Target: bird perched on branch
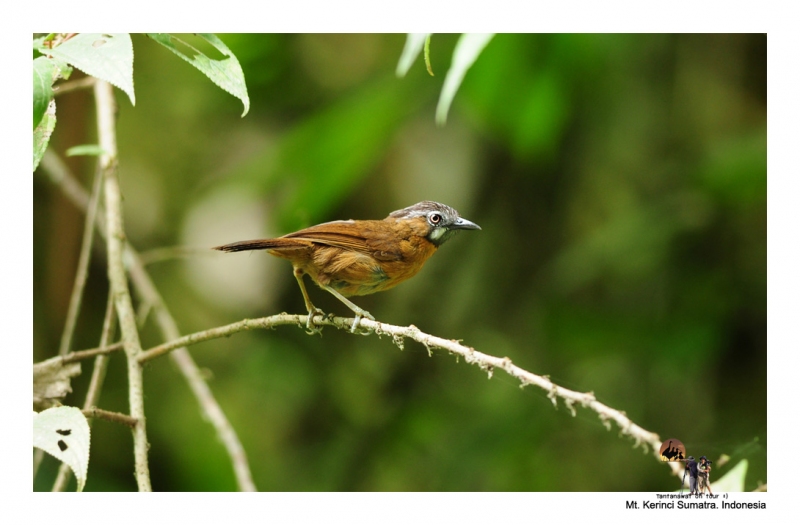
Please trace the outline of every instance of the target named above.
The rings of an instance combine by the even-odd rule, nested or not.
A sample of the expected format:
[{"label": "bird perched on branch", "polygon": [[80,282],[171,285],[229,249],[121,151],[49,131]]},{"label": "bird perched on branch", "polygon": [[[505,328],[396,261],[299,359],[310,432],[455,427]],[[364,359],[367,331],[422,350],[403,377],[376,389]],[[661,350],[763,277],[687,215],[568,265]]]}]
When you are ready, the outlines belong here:
[{"label": "bird perched on branch", "polygon": [[432,201],[424,201],[392,213],[383,220],[344,220],[327,222],[276,238],[235,242],[213,248],[225,252],[256,250],[267,250],[270,254],[289,260],[294,268],[294,275],[300,287],[308,311],[307,330],[313,331],[313,316],[325,314],[313,305],[305,287],[303,278],[307,273],[317,285],[331,293],[351,309],[356,315],[351,332],[355,330],[362,317],[374,320],[373,316],[350,301],[347,297],[364,295],[387,290],[416,275],[430,256],[445,242],[460,230],[481,230],[478,225],[461,217],[454,208]]}]

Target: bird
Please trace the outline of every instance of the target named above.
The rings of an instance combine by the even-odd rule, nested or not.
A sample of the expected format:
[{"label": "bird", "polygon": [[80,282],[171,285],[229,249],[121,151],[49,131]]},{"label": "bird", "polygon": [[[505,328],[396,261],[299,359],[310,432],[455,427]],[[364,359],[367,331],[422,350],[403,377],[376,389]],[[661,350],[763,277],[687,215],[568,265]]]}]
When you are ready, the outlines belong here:
[{"label": "bird", "polygon": [[362,318],[375,319],[370,313],[354,304],[346,297],[366,295],[387,290],[416,275],[430,256],[443,244],[461,230],[481,230],[477,224],[461,217],[454,208],[434,201],[423,201],[393,212],[381,220],[337,220],[316,225],[275,238],[240,241],[212,248],[224,252],[234,252],[254,250],[266,250],[272,255],[289,260],[293,266],[293,272],[302,293],[308,314],[306,328],[309,333],[319,332],[313,325],[313,317],[324,313],[312,304],[304,283],[304,276],[308,275],[321,288],[332,294],[356,314],[351,330],[354,333]]},{"label": "bird", "polygon": [[668,460],[670,460],[675,457],[677,451],[671,447],[672,441],[673,440],[670,440],[667,448],[663,451],[661,455]]}]

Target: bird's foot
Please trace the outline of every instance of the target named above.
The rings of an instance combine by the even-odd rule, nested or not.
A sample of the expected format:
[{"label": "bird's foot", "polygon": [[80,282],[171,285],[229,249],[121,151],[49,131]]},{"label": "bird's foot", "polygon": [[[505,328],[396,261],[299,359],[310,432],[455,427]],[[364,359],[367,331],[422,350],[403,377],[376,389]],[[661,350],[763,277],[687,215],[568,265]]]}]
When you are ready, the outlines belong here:
[{"label": "bird's foot", "polygon": [[[375,318],[368,312],[362,309],[358,309],[361,311],[355,312],[356,314],[353,324],[351,328],[351,333],[359,333],[361,335],[366,335],[371,334],[372,330],[368,328],[360,326],[360,322],[362,318],[367,318],[375,322]],[[357,328],[360,330],[357,332]]]},{"label": "bird's foot", "polygon": [[318,315],[322,318],[324,318],[326,314],[318,308],[314,307],[313,309],[309,310],[307,318],[306,327],[306,333],[310,335],[318,334],[322,332],[322,326],[318,326],[313,323],[313,318]]}]

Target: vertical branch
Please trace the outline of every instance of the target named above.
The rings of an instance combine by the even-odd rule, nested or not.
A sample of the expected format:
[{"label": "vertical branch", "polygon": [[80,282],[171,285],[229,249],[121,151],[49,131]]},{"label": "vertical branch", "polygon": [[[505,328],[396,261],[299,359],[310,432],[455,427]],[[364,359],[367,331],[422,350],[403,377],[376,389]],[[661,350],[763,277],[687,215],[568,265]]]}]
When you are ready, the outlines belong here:
[{"label": "vertical branch", "polygon": [[117,313],[121,334],[128,365],[129,395],[130,415],[139,421],[133,431],[135,471],[136,480],[140,491],[152,491],[151,487],[147,454],[149,446],[147,440],[144,407],[143,379],[142,368],[136,359],[141,350],[140,340],[123,260],[123,254],[126,240],[123,226],[121,196],[117,171],[117,153],[115,129],[115,116],[116,108],[112,86],[104,81],[98,81],[94,87],[98,126],[99,144],[104,153],[100,156],[100,166],[104,181],[105,206],[107,234],[108,274],[112,296]]},{"label": "vertical branch", "polygon": [[[181,348],[171,353],[171,357],[187,381],[201,408],[202,412],[217,430],[218,436],[230,456],[238,486],[240,491],[257,491],[256,487],[252,479],[245,450],[232,426],[214,397],[199,368],[186,348]],[[130,261],[130,274],[132,282],[143,300],[148,302],[152,305],[157,323],[165,340],[169,341],[181,337],[177,325],[144,267],[139,256],[131,248],[126,251],[126,260]]]}]

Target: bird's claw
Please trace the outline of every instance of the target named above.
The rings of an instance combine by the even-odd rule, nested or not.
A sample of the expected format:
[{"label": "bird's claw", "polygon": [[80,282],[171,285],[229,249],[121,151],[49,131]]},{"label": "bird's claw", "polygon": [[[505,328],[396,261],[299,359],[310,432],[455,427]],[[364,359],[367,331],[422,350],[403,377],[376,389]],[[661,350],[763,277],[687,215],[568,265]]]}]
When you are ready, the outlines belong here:
[{"label": "bird's claw", "polygon": [[307,318],[306,327],[306,333],[310,335],[314,335],[322,332],[322,326],[318,326],[314,324],[313,319],[317,314],[322,318],[324,318],[326,314],[320,309],[315,307],[313,310],[309,310]]},{"label": "bird's claw", "polygon": [[[375,322],[375,318],[368,312],[363,309],[361,312],[357,312],[352,326],[350,331],[355,334],[356,333],[363,335],[369,335],[372,331],[372,329],[360,326],[360,322],[362,318],[367,318]],[[357,332],[357,328],[361,329]]]}]

